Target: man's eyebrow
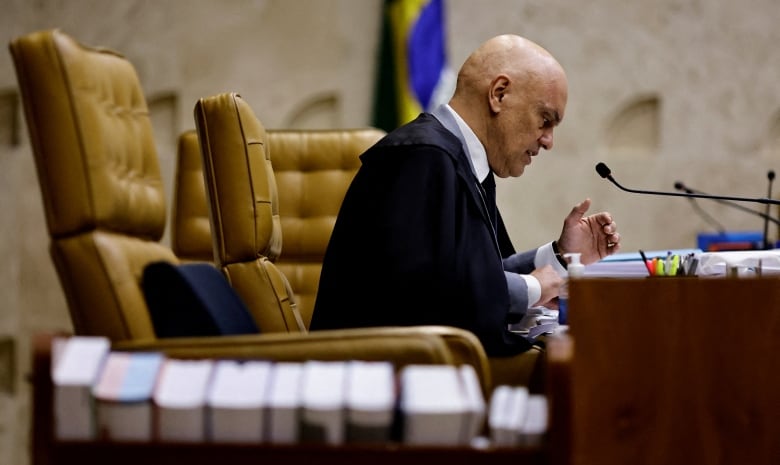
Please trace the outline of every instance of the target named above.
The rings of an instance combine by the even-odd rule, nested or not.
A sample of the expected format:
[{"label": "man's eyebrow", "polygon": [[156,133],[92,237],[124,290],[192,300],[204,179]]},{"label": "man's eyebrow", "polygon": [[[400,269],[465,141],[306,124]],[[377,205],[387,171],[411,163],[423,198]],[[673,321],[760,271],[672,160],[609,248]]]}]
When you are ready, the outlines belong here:
[{"label": "man's eyebrow", "polygon": [[556,111],[552,111],[552,118],[556,125],[560,123],[561,122],[561,118],[559,113]]}]

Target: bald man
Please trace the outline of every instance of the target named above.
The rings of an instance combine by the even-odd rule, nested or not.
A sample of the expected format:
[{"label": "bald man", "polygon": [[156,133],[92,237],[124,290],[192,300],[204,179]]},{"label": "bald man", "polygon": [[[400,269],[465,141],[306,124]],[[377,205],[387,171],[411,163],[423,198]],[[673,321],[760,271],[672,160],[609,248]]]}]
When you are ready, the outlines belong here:
[{"label": "bald man", "polygon": [[501,35],[488,40],[469,56],[458,73],[456,89],[450,102],[389,133],[361,156],[362,164],[345,197],[326,252],[310,330],[375,326],[420,325],[451,325],[475,332],[489,356],[514,355],[528,350],[533,342],[509,330],[509,325],[519,321],[531,306],[554,307],[567,270],[561,254],[579,251],[583,263],[589,264],[619,250],[620,236],[608,211],[586,216],[590,198],[575,206],[565,218],[559,238],[532,250],[516,254],[495,203],[494,177],[519,177],[541,149],[552,150],[554,128],[563,120],[568,92],[567,78],[561,65],[542,47],[517,35]]}]

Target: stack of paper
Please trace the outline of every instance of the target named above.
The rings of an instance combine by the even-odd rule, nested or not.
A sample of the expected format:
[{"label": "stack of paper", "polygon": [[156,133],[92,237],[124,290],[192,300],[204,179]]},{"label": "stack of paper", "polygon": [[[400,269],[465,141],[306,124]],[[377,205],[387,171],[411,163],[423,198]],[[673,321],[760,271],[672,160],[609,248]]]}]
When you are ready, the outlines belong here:
[{"label": "stack of paper", "polygon": [[104,362],[110,350],[110,341],[105,337],[96,337],[76,336],[65,339],[56,339],[53,344],[52,377],[54,388],[54,407],[55,437],[64,440],[81,440],[94,439],[96,435],[96,427],[94,419],[94,404],[91,390],[102,370]]},{"label": "stack of paper", "polygon": [[518,432],[518,445],[529,447],[541,446],[547,431],[549,414],[547,399],[544,395],[538,394],[532,394],[528,397],[526,417]]},{"label": "stack of paper", "polygon": [[400,371],[400,407],[403,418],[403,441],[408,444],[425,445],[446,445],[451,446],[462,444],[464,431],[468,429],[467,410],[468,408],[458,370],[455,366],[443,365],[408,365]]},{"label": "stack of paper", "polygon": [[729,270],[734,269],[737,276],[742,277],[764,275],[780,275],[780,248],[771,250],[741,251],[706,252],[699,255],[698,276],[722,276],[729,275]]},{"label": "stack of paper", "polygon": [[302,392],[301,399],[301,440],[305,442],[321,442],[334,445],[341,444],[345,441],[345,422],[344,411],[346,403],[346,384],[347,362],[308,361],[304,363],[301,385]]},{"label": "stack of paper", "polygon": [[300,436],[299,431],[299,419],[301,403],[301,382],[303,371],[303,364],[291,362],[279,362],[272,365],[270,383],[267,401],[268,432],[267,436],[270,443],[288,444],[298,442]]},{"label": "stack of paper", "polygon": [[494,389],[490,402],[490,409],[488,423],[492,444],[497,447],[536,446],[540,445],[543,440],[548,428],[548,407],[546,397],[540,394],[530,394],[526,387],[519,386],[513,387],[502,385]]},{"label": "stack of paper", "polygon": [[156,408],[157,423],[156,428],[157,438],[162,441],[182,441],[197,442],[205,440],[206,398],[214,364],[214,359],[193,360],[167,359],[163,364],[157,385],[153,397]]},{"label": "stack of paper", "polygon": [[[640,252],[627,252],[623,253],[619,253],[608,256],[597,262],[585,266],[585,271],[584,276],[589,277],[621,277],[625,278],[640,277],[648,277],[649,273],[645,263],[642,258]],[[670,250],[654,250],[645,252],[645,257],[649,260],[656,258],[665,258],[670,252],[674,255],[684,256],[690,254],[698,255],[702,253],[702,249],[674,249]]]},{"label": "stack of paper", "polygon": [[209,434],[211,440],[217,442],[261,443],[264,439],[266,401],[270,383],[271,363],[266,361],[256,361],[218,360],[215,365],[213,380],[207,395]]},{"label": "stack of paper", "polygon": [[481,434],[485,426],[486,408],[484,395],[476,371],[472,365],[461,365],[459,368],[460,382],[461,380],[466,406],[466,415],[461,439],[461,443],[465,445],[469,444],[473,439]]},{"label": "stack of paper", "polygon": [[349,361],[347,368],[346,393],[346,430],[347,443],[383,442],[390,440],[394,416],[396,396],[394,366],[388,362]]},{"label": "stack of paper", "polygon": [[488,424],[491,438],[494,445],[498,447],[506,447],[515,446],[518,441],[518,432],[526,417],[529,392],[526,387],[512,387],[503,385],[495,388],[490,401],[490,411]]},{"label": "stack of paper", "polygon": [[100,436],[104,439],[113,440],[148,441],[153,440],[152,395],[164,357],[161,353],[147,352],[110,352],[98,382],[94,385],[92,393],[96,401],[97,423]]}]

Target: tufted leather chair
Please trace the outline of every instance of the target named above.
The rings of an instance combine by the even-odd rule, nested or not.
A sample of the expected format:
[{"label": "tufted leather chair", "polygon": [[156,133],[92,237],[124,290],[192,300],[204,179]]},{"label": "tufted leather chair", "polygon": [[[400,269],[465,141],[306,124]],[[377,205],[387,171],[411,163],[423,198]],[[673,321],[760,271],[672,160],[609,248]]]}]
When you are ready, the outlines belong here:
[{"label": "tufted leather chair", "polygon": [[85,335],[101,335],[117,340],[153,337],[154,332],[139,281],[145,265],[157,260],[178,261],[172,251],[158,242],[163,234],[166,221],[166,207],[160,170],[146,103],[134,67],[120,55],[111,51],[84,47],[68,36],[56,30],[30,34],[12,41],[10,47],[19,83],[39,181],[50,239],[50,253],[65,294],[75,333]]},{"label": "tufted leather chair", "polygon": [[214,255],[211,237],[210,223],[204,183],[200,148],[196,131],[192,129],[181,133],[178,140],[176,172],[173,194],[174,198],[171,209],[171,246],[175,254],[183,261],[213,262]]},{"label": "tufted leather chair", "polygon": [[289,280],[296,297],[301,316],[306,326],[310,323],[318,286],[322,263],[329,239],[345,193],[360,164],[359,155],[385,135],[384,131],[373,128],[354,128],[327,130],[269,130],[267,140],[279,195],[279,211],[284,244],[280,255],[274,262]]},{"label": "tufted leather chair", "polygon": [[282,247],[282,233],[278,207],[278,193],[267,144],[266,130],[247,103],[234,94],[222,94],[208,98],[202,98],[196,103],[194,114],[201,150],[206,190],[209,207],[215,261],[233,287],[245,302],[262,332],[306,332],[306,327],[297,308],[293,292],[284,274],[272,263],[280,254]]},{"label": "tufted leather chair", "polygon": [[[343,197],[360,164],[359,155],[384,135],[384,131],[372,127],[326,130],[266,130],[267,145],[272,158],[279,200],[279,214],[284,245],[279,256],[273,262],[288,279],[304,324],[308,327],[316,298],[322,261]],[[202,162],[195,130],[182,133],[179,138],[177,169],[172,218],[172,247],[178,258],[191,261],[212,261],[214,256],[208,214],[208,207],[203,181]]]}]

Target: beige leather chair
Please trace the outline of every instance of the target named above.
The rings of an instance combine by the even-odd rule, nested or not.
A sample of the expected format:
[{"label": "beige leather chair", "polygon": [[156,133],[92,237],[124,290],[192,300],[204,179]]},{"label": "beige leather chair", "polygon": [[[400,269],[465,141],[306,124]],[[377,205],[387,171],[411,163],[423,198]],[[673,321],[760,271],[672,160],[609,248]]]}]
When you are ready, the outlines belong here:
[{"label": "beige leather chair", "polygon": [[210,223],[203,176],[203,171],[197,132],[193,129],[182,132],[178,140],[176,169],[173,193],[174,198],[171,208],[171,246],[177,257],[184,261],[213,262],[214,253],[212,246]]},{"label": "beige leather chair", "polygon": [[306,326],[310,323],[318,286],[322,263],[335,220],[346,192],[360,164],[359,155],[385,135],[384,131],[373,128],[353,128],[326,130],[269,130],[267,139],[279,196],[279,211],[283,241],[282,250],[275,263],[288,279],[295,295],[301,316]]},{"label": "beige leather chair", "polygon": [[306,327],[297,308],[294,295],[284,274],[272,263],[280,254],[282,247],[282,235],[275,178],[266,144],[266,131],[249,106],[234,94],[225,94],[212,98],[202,98],[196,104],[194,114],[202,154],[205,184],[209,207],[215,263],[248,307],[262,332],[306,332]]},{"label": "beige leather chair", "polygon": [[[133,65],[117,52],[85,46],[59,30],[42,30],[13,39],[9,45],[16,72],[41,190],[50,242],[49,247],[66,298],[75,334],[108,336],[118,350],[162,350],[175,357],[208,357],[264,358],[271,360],[342,359],[390,360],[398,367],[410,363],[473,364],[480,375],[486,393],[492,383],[484,352],[473,334],[454,328],[436,327],[363,329],[355,331],[327,331],[312,335],[297,332],[235,336],[156,339],[140,283],[145,265],[160,260],[179,262],[172,249],[158,242],[166,224],[166,204],[146,101]],[[245,246],[239,242],[228,250]]]},{"label": "beige leather chair", "polygon": [[[384,135],[384,131],[372,127],[328,130],[267,130],[267,144],[272,158],[279,199],[279,214],[284,245],[279,256],[273,259],[275,264],[288,279],[304,324],[308,327],[316,298],[322,261],[344,195],[360,164],[359,155]],[[202,163],[196,131],[183,132],[179,137],[177,169],[172,218],[172,248],[180,259],[191,261],[213,261],[214,254],[208,215],[208,206],[203,182]]]},{"label": "beige leather chair", "polygon": [[172,251],[158,242],[165,229],[166,209],[162,181],[145,98],[133,66],[119,54],[107,50],[86,48],[57,30],[35,33],[15,39],[10,44],[34,155],[50,239],[50,253],[65,294],[75,333],[82,335],[101,335],[117,340],[152,337],[154,332],[139,283],[145,265],[157,260],[177,261]]}]

